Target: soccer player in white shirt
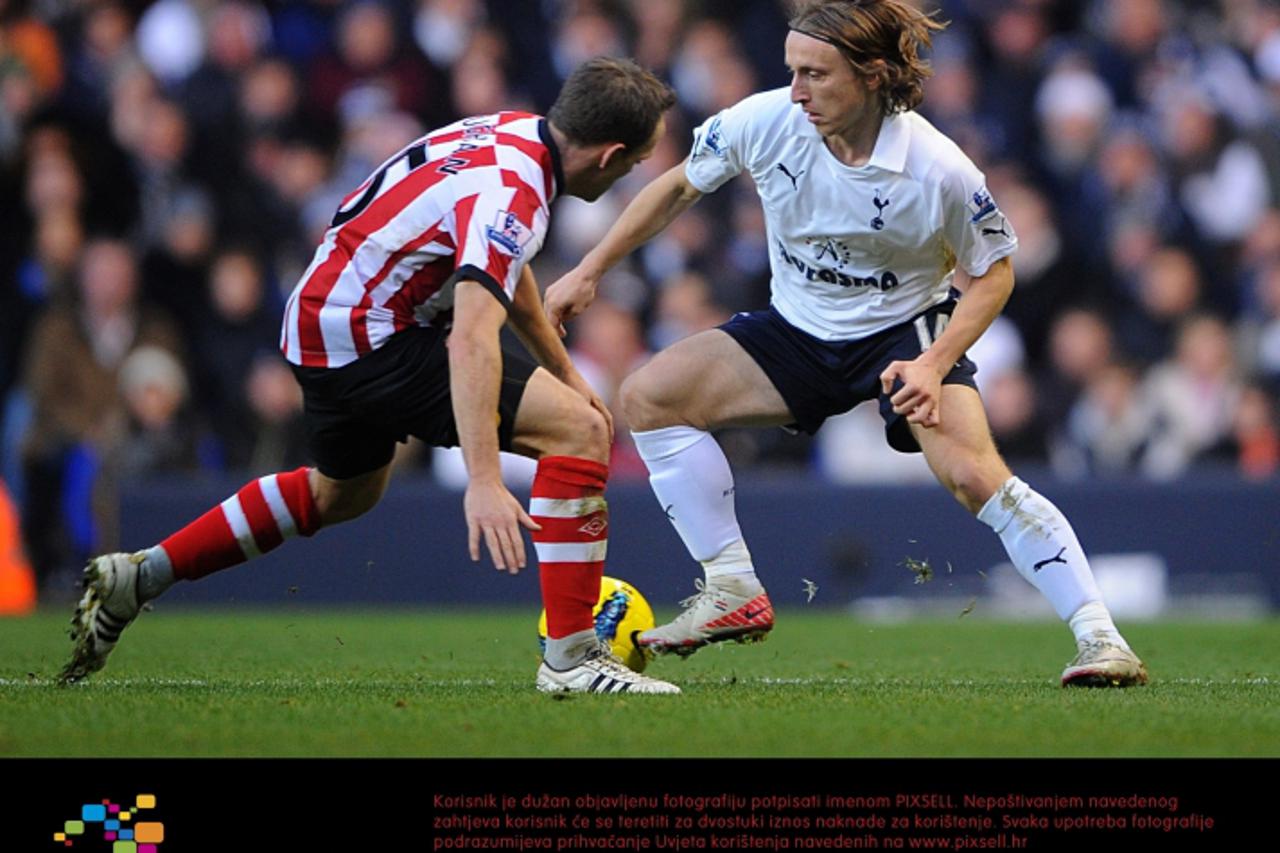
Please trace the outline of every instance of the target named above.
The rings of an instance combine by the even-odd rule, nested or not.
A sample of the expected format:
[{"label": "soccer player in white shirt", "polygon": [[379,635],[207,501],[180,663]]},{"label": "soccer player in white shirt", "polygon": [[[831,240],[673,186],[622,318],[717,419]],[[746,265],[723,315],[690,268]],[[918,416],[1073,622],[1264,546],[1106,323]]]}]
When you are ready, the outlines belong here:
[{"label": "soccer player in white shirt", "polygon": [[[608,530],[604,490],[612,428],[607,409],[579,375],[545,314],[528,264],[546,237],[551,201],[561,193],[594,200],[653,150],[675,95],[652,75],[627,60],[600,59],[587,62],[569,77],[547,118],[514,111],[470,118],[425,135],[388,160],[342,202],[322,243],[289,300],[282,329],[282,348],[302,387],[309,451],[317,465],[255,479],[207,513],[147,550],[98,556],[85,569],[85,592],[73,620],[74,653],[61,678],[75,682],[100,669],[141,606],[179,580],[196,580],[274,549],[288,539],[363,515],[379,501],[388,482],[395,445],[413,435],[434,446],[461,446],[469,476],[464,502],[471,559],[479,560],[483,541],[497,569],[515,572],[526,565],[521,527],[532,530],[548,624],[548,640],[535,685],[547,692],[679,693],[674,685],[630,671],[595,636],[593,611],[599,594]],[[527,514],[500,479],[500,448],[539,460]],[[499,331],[508,321],[540,363],[500,350]]]},{"label": "soccer player in white shirt", "polygon": [[[1045,595],[1076,636],[1078,654],[1062,675],[1063,685],[1126,686],[1146,683],[1146,670],[1114,626],[1077,538],[1060,510],[1011,473],[995,448],[965,352],[1000,313],[1013,288],[1014,232],[985,187],[985,177],[953,143],[912,110],[921,100],[927,68],[917,52],[941,26],[897,0],[823,0],[806,4],[792,17],[784,54],[793,79],[789,88],[757,94],[711,118],[697,129],[690,158],[645,187],[580,265],[548,289],[544,303],[550,320],[559,327],[590,304],[602,273],[664,228],[699,198],[745,170],[755,181],[766,216],[772,272],[772,305],[672,345],[631,376],[622,388],[622,404],[657,497],[707,579],[679,617],[638,637],[651,651],[687,654],[712,641],[761,638],[773,627],[774,615],[735,517],[731,469],[709,430],[731,426],[793,425],[813,434],[825,418],[878,398],[889,443],[900,451],[922,451],[938,480],[1000,537],[1018,571]],[[963,299],[954,299],[952,284],[966,282]]]}]

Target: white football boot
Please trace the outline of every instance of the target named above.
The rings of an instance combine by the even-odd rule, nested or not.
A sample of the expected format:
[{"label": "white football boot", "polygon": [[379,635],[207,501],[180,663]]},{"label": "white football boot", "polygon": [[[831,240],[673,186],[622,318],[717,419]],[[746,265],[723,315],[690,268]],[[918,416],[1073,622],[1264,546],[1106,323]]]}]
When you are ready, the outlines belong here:
[{"label": "white football boot", "polygon": [[671,622],[640,633],[634,640],[643,651],[660,654],[669,653],[686,656],[711,643],[732,640],[740,643],[762,641],[774,625],[774,610],[764,587],[754,577],[747,582],[729,577],[704,583],[700,578],[694,582],[699,592],[681,602],[683,612]]},{"label": "white football boot", "polygon": [[1116,643],[1103,632],[1095,632],[1093,636],[1081,640],[1078,644],[1078,653],[1062,673],[1062,686],[1089,687],[1126,687],[1145,685],[1148,680],[1148,675],[1144,664],[1132,651]]},{"label": "white football boot", "polygon": [[607,644],[601,643],[580,663],[565,670],[556,670],[543,661],[538,670],[536,682],[537,689],[543,692],[676,694],[682,692],[676,685],[642,675],[626,667],[611,651]]},{"label": "white football boot", "polygon": [[139,566],[145,557],[145,551],[132,554],[114,553],[96,557],[89,562],[83,573],[84,592],[73,617],[70,635],[75,644],[71,661],[62,670],[60,680],[65,683],[76,682],[103,668],[121,633],[139,614],[142,604],[138,595]]}]

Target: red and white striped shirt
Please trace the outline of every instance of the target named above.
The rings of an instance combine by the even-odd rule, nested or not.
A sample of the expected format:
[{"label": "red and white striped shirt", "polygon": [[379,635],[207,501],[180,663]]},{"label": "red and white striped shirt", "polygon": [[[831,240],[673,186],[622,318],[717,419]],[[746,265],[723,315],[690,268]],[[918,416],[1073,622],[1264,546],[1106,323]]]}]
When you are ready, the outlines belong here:
[{"label": "red and white striped shirt", "polygon": [[524,265],[538,252],[546,236],[550,203],[564,183],[559,156],[544,118],[521,111],[465,119],[424,136],[393,156],[345,198],[312,261],[287,301],[280,346],[289,362],[308,367],[341,367],[380,347],[392,334],[415,325],[446,325],[451,317],[455,283],[461,278],[478,281],[508,306]]}]

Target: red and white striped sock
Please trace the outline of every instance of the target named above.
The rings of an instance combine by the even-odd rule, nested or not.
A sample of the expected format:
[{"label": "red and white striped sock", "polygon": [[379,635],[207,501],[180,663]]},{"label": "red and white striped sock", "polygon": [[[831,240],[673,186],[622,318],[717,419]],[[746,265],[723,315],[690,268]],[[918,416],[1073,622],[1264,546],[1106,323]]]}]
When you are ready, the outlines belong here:
[{"label": "red and white striped sock", "polygon": [[539,560],[540,582],[548,623],[548,639],[560,639],[579,632],[594,630],[593,610],[598,600],[607,547],[608,515],[603,492],[608,474],[608,466],[587,459],[563,456],[551,456],[540,459],[533,483],[529,514],[543,528],[531,534]]},{"label": "red and white striped sock", "polygon": [[310,536],[320,528],[320,518],[308,482],[308,469],[304,467],[290,472],[274,474],[251,481],[232,496],[160,543],[172,564],[173,576],[178,579],[194,580],[268,552],[295,535]]}]

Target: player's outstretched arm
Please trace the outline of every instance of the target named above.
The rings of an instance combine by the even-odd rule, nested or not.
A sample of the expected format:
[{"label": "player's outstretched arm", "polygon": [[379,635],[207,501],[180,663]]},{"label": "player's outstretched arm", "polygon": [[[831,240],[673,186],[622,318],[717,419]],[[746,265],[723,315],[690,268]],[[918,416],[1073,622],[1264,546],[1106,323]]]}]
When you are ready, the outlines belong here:
[{"label": "player's outstretched arm", "polygon": [[612,415],[603,401],[583,378],[574,365],[561,339],[546,317],[536,280],[527,264],[521,271],[509,315],[509,322],[515,332],[540,365],[581,395],[605,417],[610,436],[614,428]]},{"label": "player's outstretched arm", "polygon": [[630,203],[596,248],[589,252],[577,266],[549,287],[546,293],[545,308],[546,316],[561,336],[565,334],[564,323],[574,318],[589,306],[594,299],[600,278],[622,259],[659,233],[700,198],[702,193],[689,182],[685,173],[686,163],[681,163],[648,184]]},{"label": "player's outstretched arm", "polygon": [[498,439],[494,421],[498,408],[502,369],[499,331],[508,318],[505,308],[479,283],[463,279],[455,287],[454,320],[448,343],[452,402],[459,439],[469,477],[463,505],[468,527],[469,554],[474,562],[480,559],[480,542],[483,538],[496,568],[515,573],[526,565],[525,549],[520,527],[540,529],[501,481]]},{"label": "player's outstretched arm", "polygon": [[945,330],[922,355],[911,361],[893,361],[881,374],[882,390],[888,394],[897,379],[904,384],[891,398],[895,413],[907,415],[907,422],[933,428],[940,423],[941,380],[998,316],[1015,287],[1011,260],[1007,256],[993,263],[983,276],[972,278],[963,296],[959,301]]}]

